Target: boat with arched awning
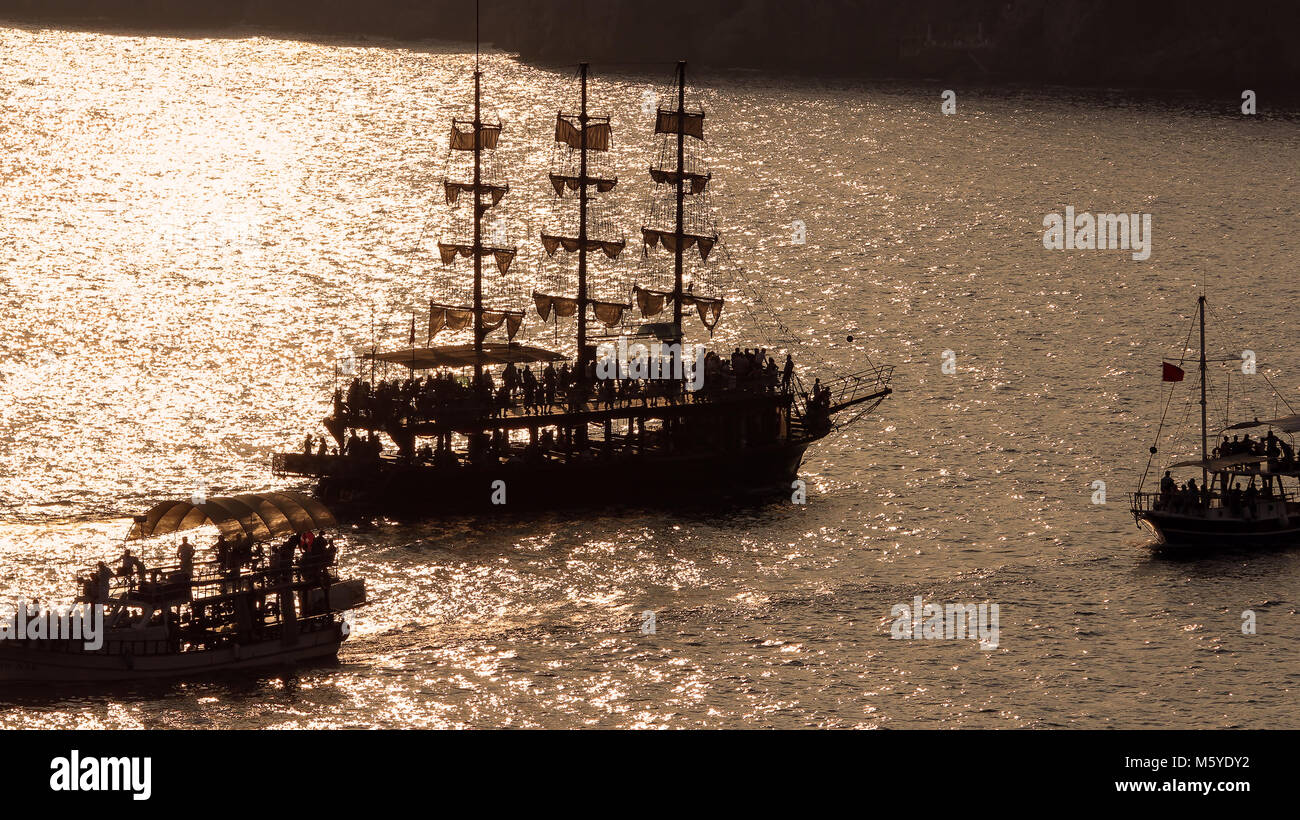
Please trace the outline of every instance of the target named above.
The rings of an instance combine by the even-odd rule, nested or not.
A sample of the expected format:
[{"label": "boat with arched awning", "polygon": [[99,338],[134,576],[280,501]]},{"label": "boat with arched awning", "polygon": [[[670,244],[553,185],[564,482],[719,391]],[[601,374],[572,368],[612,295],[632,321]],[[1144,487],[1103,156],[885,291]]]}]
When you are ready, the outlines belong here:
[{"label": "boat with arched awning", "polygon": [[[341,613],[366,603],[365,585],[361,579],[342,580],[335,573],[337,550],[335,517],[321,502],[296,492],[269,492],[234,496],[162,501],[134,518],[116,571],[103,561],[80,580],[81,590],[71,611],[35,612],[22,603],[12,616],[0,616],[0,683],[128,681],[195,676],[232,671],[287,666],[333,659],[351,629]],[[175,560],[149,567],[132,549],[179,537]],[[214,534],[204,545],[190,544],[190,535]]]}]

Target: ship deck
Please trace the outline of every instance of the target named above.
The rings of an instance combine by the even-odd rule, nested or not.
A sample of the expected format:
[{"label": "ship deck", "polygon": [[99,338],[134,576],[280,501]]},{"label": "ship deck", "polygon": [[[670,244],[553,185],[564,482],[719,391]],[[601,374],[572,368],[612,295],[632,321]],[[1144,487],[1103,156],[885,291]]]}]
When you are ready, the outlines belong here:
[{"label": "ship deck", "polygon": [[[552,405],[538,413],[529,412],[519,405],[487,413],[480,407],[443,410],[438,418],[409,420],[403,425],[404,429],[418,436],[438,435],[442,433],[476,431],[486,429],[519,430],[537,427],[571,427],[629,418],[655,419],[703,416],[769,406],[773,408],[788,405],[793,401],[793,394],[778,392],[756,392],[752,393],[731,393],[701,401],[692,399],[671,401],[664,397],[648,397],[644,399],[617,399],[610,403],[595,399],[578,404]],[[353,417],[345,420],[350,428],[378,431],[386,427],[363,418]]]}]

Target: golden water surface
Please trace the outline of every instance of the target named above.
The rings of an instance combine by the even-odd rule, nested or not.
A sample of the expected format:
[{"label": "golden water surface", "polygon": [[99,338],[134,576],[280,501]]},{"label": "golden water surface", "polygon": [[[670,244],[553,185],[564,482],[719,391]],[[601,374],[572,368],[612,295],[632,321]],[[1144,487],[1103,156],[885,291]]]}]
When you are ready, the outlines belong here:
[{"label": "golden water surface", "polygon": [[[243,681],[52,695],[0,691],[0,727],[672,726],[1297,727],[1300,552],[1173,563],[1149,560],[1123,501],[1139,478],[1162,411],[1161,359],[1179,356],[1199,287],[1208,286],[1217,354],[1252,349],[1287,400],[1300,398],[1296,221],[1300,136],[1293,116],[1236,116],[1234,100],[958,89],[958,114],[940,115],[940,88],[716,74],[695,78],[705,108],[718,218],[738,276],[716,337],[688,328],[721,350],[780,337],[771,312],[802,341],[795,353],[809,378],[875,361],[898,364],[898,392],[879,412],[813,446],[804,467],[810,503],[647,512],[630,509],[382,525],[348,534],[343,569],[366,578],[375,604],[360,612],[338,667]],[[269,456],[321,431],[336,360],[377,342],[405,344],[411,315],[450,287],[431,248],[445,213],[441,189],[449,117],[468,112],[473,54],[456,45],[282,39],[243,30],[173,37],[0,26],[0,600],[68,601],[76,572],[119,552],[128,517],[161,498],[274,488]],[[554,112],[574,99],[573,71],[538,68],[495,53],[485,60],[485,98],[506,125],[500,160],[511,181],[504,227],[524,248],[500,294],[523,296],[552,276],[535,237],[553,205],[546,177]],[[663,69],[594,67],[593,104],[614,116],[619,187],[611,206],[633,241],[621,276],[634,277],[653,146],[644,101],[672,77]],[[1042,218],[1071,204],[1079,211],[1153,213],[1154,253],[1143,263],[1120,251],[1055,252],[1042,249]],[[999,603],[1001,646],[889,639],[890,607],[920,595],[932,602]],[[1259,383],[1240,378],[1210,408],[1216,422],[1278,410]],[[1158,458],[1192,456],[1197,408],[1177,393],[1167,421],[1180,432]],[[524,340],[556,345],[556,331],[529,315]],[[1258,635],[1241,634],[1245,609],[1258,614]],[[1107,503],[1091,504],[1096,480],[1107,482]],[[956,354],[956,374],[941,372],[943,351]]]}]

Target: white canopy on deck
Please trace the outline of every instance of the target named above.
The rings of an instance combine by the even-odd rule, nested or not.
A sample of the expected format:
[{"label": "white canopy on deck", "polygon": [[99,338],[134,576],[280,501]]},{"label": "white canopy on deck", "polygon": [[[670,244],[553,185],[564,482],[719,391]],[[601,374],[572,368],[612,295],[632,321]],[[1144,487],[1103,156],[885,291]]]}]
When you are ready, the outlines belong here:
[{"label": "white canopy on deck", "polygon": [[338,526],[333,514],[319,501],[303,494],[294,492],[269,492],[228,497],[209,498],[198,504],[191,500],[166,501],[156,505],[143,515],[136,517],[127,540],[135,540],[174,533],[206,526],[216,526],[224,536],[235,537],[245,535],[257,541]]}]

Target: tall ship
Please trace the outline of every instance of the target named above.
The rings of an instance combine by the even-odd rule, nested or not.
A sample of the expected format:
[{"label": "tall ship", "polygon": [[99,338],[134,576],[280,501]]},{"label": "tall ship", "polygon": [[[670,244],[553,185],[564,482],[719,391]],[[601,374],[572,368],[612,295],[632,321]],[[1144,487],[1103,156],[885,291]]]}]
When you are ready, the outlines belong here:
[{"label": "tall ship", "polygon": [[[1137,491],[1130,495],[1130,508],[1136,524],[1155,535],[1154,550],[1167,553],[1220,548],[1256,548],[1300,543],[1300,465],[1292,437],[1300,428],[1300,416],[1288,406],[1289,414],[1263,420],[1257,418],[1228,423],[1212,434],[1209,421],[1206,340],[1206,298],[1198,299],[1200,440],[1199,457],[1177,461],[1166,468],[1154,491],[1146,490],[1152,464],[1159,451],[1159,432]],[[1163,381],[1183,382],[1184,369],[1167,361],[1163,365]],[[1285,399],[1273,389],[1275,399],[1285,405]],[[1225,416],[1231,410],[1225,397]]]},{"label": "tall ship", "polygon": [[[351,380],[337,385],[321,441],[273,457],[278,476],[310,478],[320,499],[342,512],[429,513],[499,507],[552,507],[617,502],[637,505],[758,493],[791,493],[806,449],[837,427],[865,416],[891,394],[892,367],[872,364],[853,373],[821,374],[808,385],[792,355],[758,346],[712,352],[708,346],[729,298],[716,285],[719,257],[725,254],[708,199],[714,179],[703,158],[706,114],[702,105],[688,103],[686,62],[679,63],[671,92],[652,114],[657,151],[647,174],[652,193],[635,251],[604,198],[623,183],[612,163],[613,129],[610,117],[591,110],[588,64],[579,66],[576,105],[554,117],[554,162],[548,177],[555,217],[537,233],[539,268],[550,267],[523,305],[503,302],[501,283],[518,274],[518,249],[506,240],[498,212],[512,190],[493,156],[503,136],[502,122],[484,119],[482,72],[475,61],[473,115],[452,120],[444,195],[454,214],[437,248],[446,273],[463,276],[462,300],[431,296],[426,346],[417,346],[414,317],[408,347],[370,350],[351,363]],[[555,338],[572,325],[573,355],[516,340],[528,313],[555,325]],[[639,256],[633,281],[616,269]],[[458,334],[467,341],[436,345],[435,337]]]}]

